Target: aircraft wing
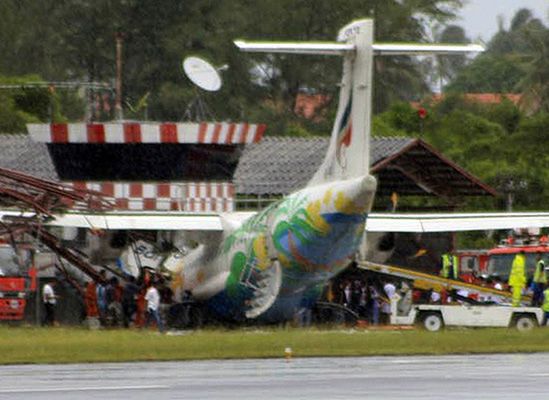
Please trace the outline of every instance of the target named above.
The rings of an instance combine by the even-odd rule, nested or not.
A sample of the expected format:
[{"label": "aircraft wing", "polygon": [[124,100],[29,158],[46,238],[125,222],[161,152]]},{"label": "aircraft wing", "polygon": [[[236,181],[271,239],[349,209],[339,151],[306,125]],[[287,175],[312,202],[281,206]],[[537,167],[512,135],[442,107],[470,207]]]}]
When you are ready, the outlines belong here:
[{"label": "aircraft wing", "polygon": [[[238,225],[254,213],[239,212],[227,214],[204,214],[173,212],[110,212],[98,213],[68,212],[63,214],[55,215],[53,219],[44,225],[67,227],[112,230],[177,230],[200,231],[223,231],[227,222]],[[1,210],[0,217],[4,219],[23,217],[32,217],[35,213],[29,212],[20,212],[8,210]]]},{"label": "aircraft wing", "polygon": [[[491,230],[521,228],[536,228],[549,227],[549,212],[528,212],[502,213],[455,213],[423,214],[389,213],[369,213],[366,224],[366,231],[373,232],[438,232]],[[47,225],[94,229],[117,230],[175,230],[220,232],[224,230],[228,223],[238,225],[255,213],[253,212],[241,212],[221,214],[210,213],[206,214],[175,212],[113,212],[95,213],[67,212],[46,223]],[[0,211],[0,217],[5,218],[21,216],[33,216],[31,212],[23,213],[12,211]]]},{"label": "aircraft wing", "polygon": [[414,214],[392,213],[373,213],[369,214],[366,225],[366,231],[373,232],[446,232],[492,230],[510,229],[519,228],[540,228],[549,226],[549,212],[518,212],[516,213],[458,213],[436,214]]}]

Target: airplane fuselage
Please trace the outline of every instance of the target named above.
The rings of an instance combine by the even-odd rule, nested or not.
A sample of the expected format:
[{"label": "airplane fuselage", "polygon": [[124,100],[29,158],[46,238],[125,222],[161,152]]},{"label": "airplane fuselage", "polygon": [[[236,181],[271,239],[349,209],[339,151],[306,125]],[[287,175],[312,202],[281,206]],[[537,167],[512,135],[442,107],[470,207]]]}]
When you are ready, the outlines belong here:
[{"label": "airplane fuselage", "polygon": [[[265,321],[276,321],[291,318],[296,309],[301,306],[314,303],[328,280],[347,266],[356,252],[361,240],[367,215],[375,192],[376,183],[374,177],[366,176],[303,189],[275,203],[246,221],[242,226],[225,236],[218,250],[206,268],[190,268],[190,272],[202,270],[217,271],[209,280],[205,279],[202,287],[196,287],[198,295],[218,314],[233,319],[255,318]],[[187,276],[184,280],[188,282],[197,282],[196,277]],[[202,255],[201,260],[209,258]]]}]

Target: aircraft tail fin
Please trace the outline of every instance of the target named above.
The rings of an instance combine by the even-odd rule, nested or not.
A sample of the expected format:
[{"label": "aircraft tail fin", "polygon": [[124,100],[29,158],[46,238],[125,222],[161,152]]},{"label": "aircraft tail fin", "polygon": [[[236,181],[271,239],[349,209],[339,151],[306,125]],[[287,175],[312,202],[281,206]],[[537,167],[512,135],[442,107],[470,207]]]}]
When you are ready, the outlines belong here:
[{"label": "aircraft tail fin", "polygon": [[336,180],[342,180],[367,175],[369,170],[370,142],[370,111],[372,76],[372,64],[373,20],[361,20],[352,23],[341,29],[338,35],[338,42],[343,42],[356,48],[354,52],[343,55],[343,67],[338,109],[332,130],[329,147],[322,164],[307,185],[312,186]]},{"label": "aircraft tail fin", "polygon": [[327,153],[323,162],[307,186],[314,186],[332,181],[349,179],[368,175],[370,164],[370,135],[373,56],[444,54],[451,54],[484,51],[481,45],[431,44],[382,44],[374,43],[374,25],[371,19],[356,20],[342,28],[337,36],[337,43],[318,43],[250,42],[239,40],[234,42],[241,50],[251,52],[330,55],[343,57],[343,71],[338,108]]},{"label": "aircraft tail fin", "polygon": [[275,42],[265,43],[238,41],[234,42],[241,50],[253,52],[266,52],[300,54],[311,54],[334,55],[343,57],[343,74],[340,91],[339,104],[328,151],[322,164],[307,186],[312,186],[332,181],[352,178],[367,175],[369,166],[370,99],[371,87],[373,40],[373,21],[369,19],[354,21],[340,30],[336,43],[279,43]]}]

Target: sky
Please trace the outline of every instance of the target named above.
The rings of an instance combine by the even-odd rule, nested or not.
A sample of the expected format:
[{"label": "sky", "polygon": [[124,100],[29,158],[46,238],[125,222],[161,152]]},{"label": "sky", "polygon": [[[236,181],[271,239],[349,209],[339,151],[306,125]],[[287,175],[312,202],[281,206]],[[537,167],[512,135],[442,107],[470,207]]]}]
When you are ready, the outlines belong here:
[{"label": "sky", "polygon": [[460,13],[461,19],[456,20],[455,23],[463,27],[468,37],[473,40],[480,38],[485,41],[489,41],[498,29],[498,15],[504,16],[504,26],[507,30],[511,19],[518,9],[523,8],[527,8],[531,9],[536,17],[542,19],[545,25],[549,25],[549,0],[467,0],[467,4],[462,9]]}]

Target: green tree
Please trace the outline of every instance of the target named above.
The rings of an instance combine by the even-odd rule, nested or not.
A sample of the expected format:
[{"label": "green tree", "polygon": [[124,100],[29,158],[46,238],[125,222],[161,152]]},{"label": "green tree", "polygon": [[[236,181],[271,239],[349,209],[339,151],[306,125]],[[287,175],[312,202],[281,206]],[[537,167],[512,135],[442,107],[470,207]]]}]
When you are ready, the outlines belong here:
[{"label": "green tree", "polygon": [[531,109],[549,112],[549,29],[530,32],[532,43],[535,50],[529,58],[524,68],[525,72],[524,76],[520,81],[517,86],[524,94],[524,103]]},{"label": "green tree", "polygon": [[453,82],[447,87],[448,91],[467,92],[521,93],[525,94],[524,101],[526,108],[532,111],[539,110],[549,110],[549,91],[547,83],[549,75],[549,29],[538,19],[534,18],[532,12],[526,9],[521,9],[516,13],[511,22],[509,30],[505,30],[502,24],[488,45],[486,53],[479,56],[468,66],[461,71]]}]

